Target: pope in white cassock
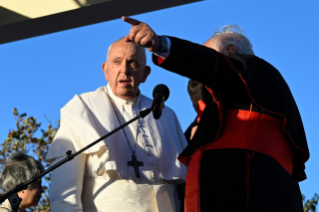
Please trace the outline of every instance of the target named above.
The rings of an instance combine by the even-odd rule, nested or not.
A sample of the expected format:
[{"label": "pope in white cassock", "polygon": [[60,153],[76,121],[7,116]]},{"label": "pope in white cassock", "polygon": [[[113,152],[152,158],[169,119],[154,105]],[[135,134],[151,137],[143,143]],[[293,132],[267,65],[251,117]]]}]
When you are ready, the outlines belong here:
[{"label": "pope in white cassock", "polygon": [[[184,182],[187,168],[178,161],[177,157],[186,146],[186,142],[178,120],[174,112],[167,106],[163,108],[161,119],[155,120],[151,114],[138,120],[92,147],[52,172],[50,190],[51,212],[72,212],[76,211],[95,212],[113,212],[117,211],[148,212],[171,212],[175,211],[176,204],[174,196],[174,184]],[[150,67],[146,66],[146,57],[144,48],[121,39],[111,45],[108,51],[107,60],[102,66],[108,84],[104,87],[100,87],[96,91],[74,96],[61,110],[61,126],[48,152],[47,159],[53,164],[65,158],[67,150],[77,151],[136,116],[141,110],[152,107],[152,100],[141,94],[138,88],[140,84],[145,82],[150,72]],[[139,167],[134,169],[131,164],[139,160]]]}]

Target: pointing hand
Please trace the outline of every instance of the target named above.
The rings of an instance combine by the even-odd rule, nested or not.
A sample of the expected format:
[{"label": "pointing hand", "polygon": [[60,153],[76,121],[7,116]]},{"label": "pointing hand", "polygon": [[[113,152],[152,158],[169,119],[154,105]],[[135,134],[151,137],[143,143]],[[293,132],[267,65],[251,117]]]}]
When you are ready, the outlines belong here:
[{"label": "pointing hand", "polygon": [[132,27],[129,34],[125,37],[125,41],[129,42],[133,42],[145,48],[149,51],[152,52],[156,52],[159,50],[160,46],[160,42],[159,38],[151,28],[146,24],[137,20],[124,16],[123,15],[122,20],[125,22],[129,23]]}]

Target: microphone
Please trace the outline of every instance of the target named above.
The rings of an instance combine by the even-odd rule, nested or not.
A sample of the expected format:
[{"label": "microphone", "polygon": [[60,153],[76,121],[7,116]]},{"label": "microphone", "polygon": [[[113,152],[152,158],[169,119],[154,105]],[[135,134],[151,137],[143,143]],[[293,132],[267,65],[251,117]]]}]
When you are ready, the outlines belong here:
[{"label": "microphone", "polygon": [[159,119],[160,118],[162,114],[162,110],[164,106],[164,102],[168,99],[169,95],[169,90],[167,86],[163,84],[160,84],[156,86],[153,91],[153,98],[154,98],[152,106],[153,116],[155,119]]}]

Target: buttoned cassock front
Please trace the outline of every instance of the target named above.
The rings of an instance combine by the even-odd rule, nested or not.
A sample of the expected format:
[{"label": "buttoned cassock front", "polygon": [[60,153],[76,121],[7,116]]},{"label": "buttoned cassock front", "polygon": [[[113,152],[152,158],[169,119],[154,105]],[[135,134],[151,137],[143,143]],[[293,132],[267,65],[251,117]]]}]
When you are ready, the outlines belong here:
[{"label": "buttoned cassock front", "polygon": [[[185,180],[186,168],[177,160],[177,156],[187,145],[179,123],[175,114],[170,108],[164,107],[162,117],[156,121],[151,114],[135,122],[124,128],[125,134],[122,130],[105,139],[54,171],[51,178],[50,197],[52,211],[103,211],[119,211],[124,210],[141,211],[174,211],[173,184]],[[152,100],[142,95],[133,101],[129,101],[118,98],[112,92],[110,88],[106,89],[109,95],[105,93],[105,88],[101,87],[94,92],[86,93],[75,97],[61,109],[61,126],[48,152],[47,160],[55,163],[64,158],[67,150],[77,151],[137,115],[139,111],[151,107]],[[136,155],[138,160],[143,162],[144,166],[140,167],[141,178],[137,180],[134,173],[133,167],[128,167],[126,162],[131,160],[132,153],[130,145],[133,149],[138,125],[138,137],[136,147]]]}]

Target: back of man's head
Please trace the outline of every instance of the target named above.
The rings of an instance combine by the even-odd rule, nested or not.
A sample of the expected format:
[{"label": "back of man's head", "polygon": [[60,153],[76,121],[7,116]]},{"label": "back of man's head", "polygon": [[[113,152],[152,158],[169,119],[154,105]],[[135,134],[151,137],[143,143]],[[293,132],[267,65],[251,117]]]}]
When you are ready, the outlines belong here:
[{"label": "back of man's head", "polygon": [[197,110],[197,105],[200,100],[204,101],[206,104],[211,101],[212,101],[212,97],[210,93],[207,90],[203,84],[199,82],[194,80],[190,80],[188,84],[188,92],[194,107],[195,111]]},{"label": "back of man's head", "polygon": [[222,50],[224,50],[227,46],[231,44],[236,46],[237,48],[237,53],[239,54],[243,54],[254,55],[253,48],[252,50],[252,45],[246,36],[244,31],[239,27],[235,25],[226,25],[228,26],[221,27],[215,30],[214,33],[213,37],[209,39],[212,44]]},{"label": "back of man's head", "polygon": [[[2,170],[0,174],[0,183],[1,193],[6,193],[14,188],[18,185],[25,182],[43,171],[44,169],[43,165],[38,161],[37,161],[32,157],[28,155],[27,155],[23,152],[16,152],[11,155],[10,155],[5,162],[3,166]],[[31,189],[31,183],[27,188]]]}]

